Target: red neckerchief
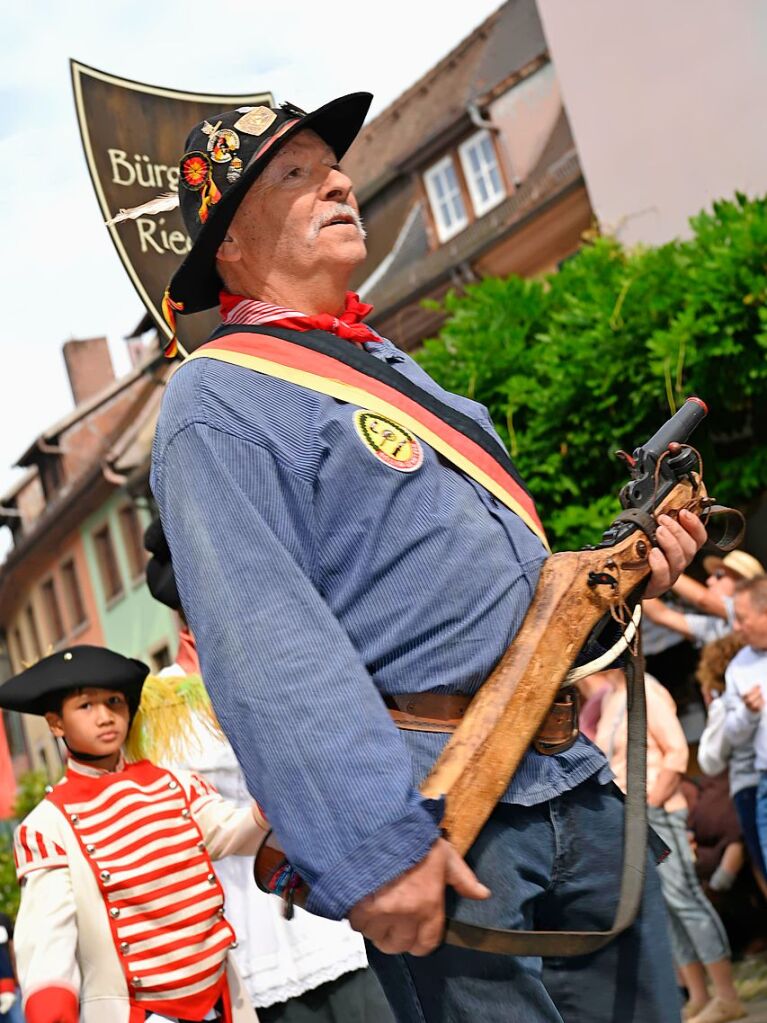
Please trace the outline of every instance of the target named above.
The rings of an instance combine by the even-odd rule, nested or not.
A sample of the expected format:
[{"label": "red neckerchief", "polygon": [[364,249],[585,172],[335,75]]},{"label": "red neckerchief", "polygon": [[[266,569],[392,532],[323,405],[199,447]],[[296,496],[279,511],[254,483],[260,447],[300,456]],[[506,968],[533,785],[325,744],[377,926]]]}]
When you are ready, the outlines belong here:
[{"label": "red neckerchief", "polygon": [[316,329],[332,333],[341,338],[358,343],[367,342],[380,342],[380,336],[361,320],[373,310],[373,305],[360,302],[358,295],[352,292],[346,292],[344,311],[338,316],[325,313],[314,315],[308,315],[268,303],[232,294],[222,290],[220,294],[220,312],[224,323],[270,324],[300,331]]},{"label": "red neckerchief", "polygon": [[179,645],[175,661],[180,666],[187,675],[196,674],[200,674],[200,664],[197,652],[195,639],[188,627],[184,627],[179,632]]}]

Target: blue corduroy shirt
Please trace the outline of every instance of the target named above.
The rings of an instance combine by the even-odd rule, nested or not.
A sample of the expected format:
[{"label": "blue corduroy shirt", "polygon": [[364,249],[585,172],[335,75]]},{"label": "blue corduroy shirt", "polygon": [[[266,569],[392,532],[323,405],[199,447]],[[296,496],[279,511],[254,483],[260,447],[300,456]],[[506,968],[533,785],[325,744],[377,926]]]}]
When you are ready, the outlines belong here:
[{"label": "blue corduroy shirt", "polygon": [[[416,789],[448,739],[445,735],[396,730],[381,694],[429,691],[472,693],[481,685],[517,632],[533,594],[545,552],[539,540],[515,514],[424,444],[422,465],[405,473],[377,458],[353,424],[357,407],[281,380],[213,360],[199,359],[182,366],[169,383],[155,439],[151,480],[172,554],[181,599],[198,644],[203,674],[217,714],[243,768],[251,793],[259,800],[292,862],[312,886],[309,909],[332,918],[342,918],[357,901],[420,860],[437,837],[441,805],[423,799]],[[596,774],[610,778],[602,753],[582,738],[568,752],[550,758],[528,751],[503,800],[529,806],[552,798]],[[385,340],[363,346],[372,358],[383,359],[408,378],[479,422],[500,443],[484,406],[444,391],[408,356]]]}]

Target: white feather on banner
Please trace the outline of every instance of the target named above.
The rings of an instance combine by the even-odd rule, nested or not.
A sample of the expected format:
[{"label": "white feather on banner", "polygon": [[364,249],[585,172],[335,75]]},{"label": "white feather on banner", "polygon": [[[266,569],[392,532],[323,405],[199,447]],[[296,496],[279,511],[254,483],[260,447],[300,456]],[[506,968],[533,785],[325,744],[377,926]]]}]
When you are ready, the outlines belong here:
[{"label": "white feather on banner", "polygon": [[170,192],[161,194],[141,205],[130,209],[121,208],[115,216],[105,222],[105,226],[110,226],[126,220],[133,220],[145,215],[155,215],[175,209],[179,206],[179,197],[177,192]]}]

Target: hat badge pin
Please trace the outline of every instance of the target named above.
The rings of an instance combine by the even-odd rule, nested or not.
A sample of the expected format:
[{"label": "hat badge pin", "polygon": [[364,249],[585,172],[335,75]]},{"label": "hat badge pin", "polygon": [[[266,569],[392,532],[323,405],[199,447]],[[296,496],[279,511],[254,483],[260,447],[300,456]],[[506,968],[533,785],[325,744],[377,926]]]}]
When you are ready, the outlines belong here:
[{"label": "hat badge pin", "polygon": [[237,130],[255,136],[259,136],[265,132],[274,122],[277,116],[276,112],[268,107],[262,106],[257,106],[246,111],[235,123],[233,127]]},{"label": "hat badge pin", "polygon": [[220,127],[220,121],[214,126],[205,120],[201,131],[208,136],[207,150],[210,155],[211,160],[217,163],[229,163],[240,146],[240,138],[234,130]]}]

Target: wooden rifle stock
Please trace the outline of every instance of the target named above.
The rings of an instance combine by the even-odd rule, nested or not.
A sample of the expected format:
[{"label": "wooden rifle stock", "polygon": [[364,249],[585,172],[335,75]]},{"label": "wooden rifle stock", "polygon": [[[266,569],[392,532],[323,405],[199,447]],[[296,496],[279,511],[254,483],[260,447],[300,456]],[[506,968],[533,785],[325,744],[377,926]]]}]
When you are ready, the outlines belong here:
[{"label": "wooden rifle stock", "polygon": [[[446,807],[442,823],[446,836],[462,855],[466,854],[509,783],[538,730],[568,672],[594,627],[607,612],[625,605],[634,589],[651,573],[648,558],[654,540],[639,528],[614,546],[552,555],[544,564],[531,605],[515,639],[470,704],[466,714],[421,787],[422,795],[433,798],[445,797]],[[681,509],[699,506],[704,495],[703,484],[684,479],[676,485],[654,514],[677,514]]]},{"label": "wooden rifle stock", "polygon": [[[509,784],[521,760],[536,735],[567,674],[596,624],[609,612],[624,608],[634,592],[650,573],[649,554],[655,540],[639,526],[616,544],[593,549],[555,554],[545,561],[532,601],[518,634],[472,701],[464,717],[419,789],[425,797],[446,799],[442,824],[446,837],[462,855],[466,854]],[[603,932],[508,932],[448,920],[446,942],[491,952],[524,955],[577,955],[599,948],[633,920],[641,893],[641,879],[618,907],[614,929]],[[309,888],[293,873],[273,836],[259,851],[253,870],[259,888],[284,895],[286,916],[291,917],[293,904],[304,905]],[[649,529],[653,518],[664,513],[674,517],[684,508],[700,513],[707,494],[697,473],[678,482],[646,520]],[[624,846],[645,849],[646,825],[642,822],[625,836]],[[644,779],[644,754],[637,768]],[[639,801],[644,802],[644,781]],[[638,728],[644,728],[643,713]]]}]

